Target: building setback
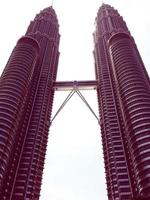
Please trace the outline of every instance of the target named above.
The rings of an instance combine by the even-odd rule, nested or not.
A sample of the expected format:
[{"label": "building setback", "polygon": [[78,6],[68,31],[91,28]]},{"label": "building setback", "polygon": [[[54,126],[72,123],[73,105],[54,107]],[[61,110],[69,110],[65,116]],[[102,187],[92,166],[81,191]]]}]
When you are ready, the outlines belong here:
[{"label": "building setback", "polygon": [[24,37],[19,40],[11,55],[7,64],[2,74],[0,81],[0,200],[21,200],[25,199],[34,200],[39,199],[44,162],[47,143],[48,133],[54,93],[53,88],[53,83],[56,79],[59,53],[58,51],[59,41],[59,28],[57,18],[55,12],[52,7],[49,7],[40,12],[31,23]]},{"label": "building setback", "polygon": [[96,30],[94,34],[94,41],[95,45],[94,54],[95,60],[96,78],[98,82],[98,86],[97,93],[99,105],[102,140],[104,156],[108,196],[108,200],[146,200],[150,199],[150,87],[149,78],[133,38],[130,33],[123,19],[115,9],[109,5],[103,4],[99,9],[96,20]]}]

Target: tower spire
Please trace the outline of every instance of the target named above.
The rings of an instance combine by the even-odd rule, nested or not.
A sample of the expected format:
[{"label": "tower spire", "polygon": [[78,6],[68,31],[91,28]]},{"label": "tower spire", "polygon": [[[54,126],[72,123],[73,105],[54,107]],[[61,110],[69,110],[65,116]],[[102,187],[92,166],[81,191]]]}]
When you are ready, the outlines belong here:
[{"label": "tower spire", "polygon": [[51,5],[53,8],[54,0],[51,1]]}]

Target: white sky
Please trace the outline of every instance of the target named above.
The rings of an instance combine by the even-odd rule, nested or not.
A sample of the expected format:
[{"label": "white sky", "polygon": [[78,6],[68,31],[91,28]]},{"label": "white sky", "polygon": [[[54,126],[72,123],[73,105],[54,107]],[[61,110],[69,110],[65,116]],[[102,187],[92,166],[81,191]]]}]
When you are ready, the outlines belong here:
[{"label": "white sky", "polygon": [[[102,200],[106,200],[106,194],[101,145],[100,132],[98,123],[79,98],[75,95],[56,119],[53,123],[50,132],[46,163],[45,168],[41,196],[41,200]],[[78,0],[74,1],[68,0],[55,0],[54,5],[59,20],[61,37],[60,44],[60,55],[58,76],[58,80],[87,80],[94,79],[94,65],[92,52],[93,50],[93,39],[92,34],[94,30],[94,22],[98,9],[101,4],[101,0]],[[39,11],[51,4],[51,0],[24,0],[26,1],[14,0],[12,1],[6,0],[0,2],[0,25],[1,29],[0,36],[0,73],[2,71],[16,42],[25,32],[29,23]],[[147,69],[150,71],[149,63],[150,43],[150,17],[149,12],[150,4],[148,0],[109,0],[105,2],[114,6],[124,18],[131,32],[135,39]],[[97,112],[97,100],[95,91],[84,92],[84,94],[95,111]],[[54,109],[55,112],[68,93],[57,92],[55,96]]]}]

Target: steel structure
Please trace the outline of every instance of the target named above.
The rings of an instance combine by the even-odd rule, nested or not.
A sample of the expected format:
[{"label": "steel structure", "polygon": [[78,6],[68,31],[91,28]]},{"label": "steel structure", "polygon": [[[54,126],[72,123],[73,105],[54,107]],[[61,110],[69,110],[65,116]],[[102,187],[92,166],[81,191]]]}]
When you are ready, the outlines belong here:
[{"label": "steel structure", "polygon": [[[25,36],[20,39],[13,51],[0,79],[0,200],[38,200],[40,196],[40,192],[43,169],[48,136],[48,130],[50,125],[57,115],[75,93],[80,97],[90,110],[101,125],[101,129],[108,194],[108,200],[150,200],[150,86],[148,76],[134,41],[125,23],[122,18],[115,9],[108,5],[103,4],[99,10],[96,20],[96,30],[94,34],[94,39],[95,47],[94,52],[95,62],[96,80],[61,82],[56,82],[56,78],[59,54],[59,27],[56,14],[52,7],[47,8],[40,12],[31,23]],[[80,91],[93,89],[97,90],[97,94],[100,114],[100,121]],[[54,92],[60,90],[71,91],[51,120],[51,115]]]}]

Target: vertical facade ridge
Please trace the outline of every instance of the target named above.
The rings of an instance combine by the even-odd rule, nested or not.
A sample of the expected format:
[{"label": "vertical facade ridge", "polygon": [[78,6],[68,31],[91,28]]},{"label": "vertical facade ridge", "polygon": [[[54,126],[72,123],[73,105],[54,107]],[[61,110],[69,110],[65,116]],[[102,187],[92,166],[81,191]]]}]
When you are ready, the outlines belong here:
[{"label": "vertical facade ridge", "polygon": [[150,119],[150,106],[149,102],[150,98],[150,89],[149,78],[138,51],[135,43],[123,19],[115,9],[109,5],[103,4],[99,9],[96,20],[96,29],[94,36],[95,50],[94,48],[95,64],[96,78],[98,82],[98,87],[97,92],[100,110],[101,126],[105,167],[107,184],[108,196],[108,200],[123,200],[127,199],[142,200],[148,200],[150,197],[150,155],[149,151],[150,147]]}]

